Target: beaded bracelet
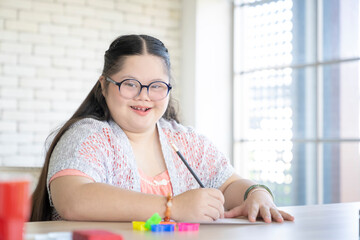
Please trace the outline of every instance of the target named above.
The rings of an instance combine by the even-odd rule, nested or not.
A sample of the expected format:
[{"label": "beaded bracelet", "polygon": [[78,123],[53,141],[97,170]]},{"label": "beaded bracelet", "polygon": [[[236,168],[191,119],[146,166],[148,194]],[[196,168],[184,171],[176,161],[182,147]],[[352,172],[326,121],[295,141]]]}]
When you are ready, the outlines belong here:
[{"label": "beaded bracelet", "polygon": [[167,197],[166,209],[165,213],[164,222],[169,222],[170,220],[171,209],[172,203],[172,196],[170,193]]},{"label": "beaded bracelet", "polygon": [[274,201],[274,197],[272,192],[266,185],[258,184],[253,184],[255,185],[251,185],[246,191],[244,195],[244,201],[246,200],[249,195],[250,191],[254,189],[255,188],[259,187],[264,188],[272,197]]}]

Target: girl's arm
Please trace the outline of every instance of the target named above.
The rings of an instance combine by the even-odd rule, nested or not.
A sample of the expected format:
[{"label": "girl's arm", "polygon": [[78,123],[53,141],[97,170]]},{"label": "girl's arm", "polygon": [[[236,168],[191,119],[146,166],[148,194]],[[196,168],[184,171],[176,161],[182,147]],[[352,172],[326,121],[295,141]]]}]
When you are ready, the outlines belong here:
[{"label": "girl's arm", "polygon": [[162,196],[141,193],[101,183],[95,183],[86,177],[74,176],[63,176],[53,180],[50,185],[52,200],[55,208],[62,218],[67,220],[90,221],[130,221],[135,219],[139,221],[145,221],[156,212],[163,218],[166,208],[166,198]]},{"label": "girl's arm", "polygon": [[[63,176],[53,180],[50,185],[52,200],[55,208],[62,218],[67,220],[100,221],[144,221],[157,212],[163,219],[166,211],[166,197],[158,195],[146,194],[124,189],[101,183],[95,183],[88,178],[77,176]],[[222,192],[217,189],[207,189],[201,188],[188,191],[174,197],[172,201],[171,218],[177,221],[212,221],[224,216],[224,198]]]}]

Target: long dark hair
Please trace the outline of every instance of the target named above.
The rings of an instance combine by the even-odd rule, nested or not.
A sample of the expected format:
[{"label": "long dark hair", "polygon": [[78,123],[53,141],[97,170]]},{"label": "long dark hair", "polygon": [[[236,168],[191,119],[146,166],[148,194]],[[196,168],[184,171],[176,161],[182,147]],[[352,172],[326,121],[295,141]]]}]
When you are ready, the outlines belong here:
[{"label": "long dark hair", "polygon": [[[51,155],[56,145],[61,137],[69,128],[73,124],[83,118],[92,118],[103,121],[108,121],[111,117],[109,110],[102,92],[101,85],[98,80],[88,95],[73,115],[59,130],[55,131],[56,134],[50,146],[47,151],[43,168],[36,188],[32,196],[32,205],[30,221],[44,221],[51,220],[51,210],[47,188],[47,182],[48,169]],[[171,81],[171,68],[169,55],[167,49],[161,41],[153,37],[145,35],[125,35],[117,38],[111,43],[109,49],[105,52],[104,59],[104,65],[102,73],[102,76],[110,76],[120,71],[126,57],[134,55],[150,54],[162,58],[170,79]],[[176,109],[174,105],[174,101],[170,94],[170,98],[168,106],[162,118],[179,122]],[[106,91],[109,83],[106,80],[104,86]]]}]

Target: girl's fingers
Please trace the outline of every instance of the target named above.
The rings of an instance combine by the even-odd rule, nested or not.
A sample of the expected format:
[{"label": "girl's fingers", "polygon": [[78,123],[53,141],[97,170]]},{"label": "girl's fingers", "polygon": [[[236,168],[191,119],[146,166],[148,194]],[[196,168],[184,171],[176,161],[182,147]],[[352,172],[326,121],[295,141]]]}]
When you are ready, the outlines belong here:
[{"label": "girl's fingers", "polygon": [[205,214],[206,216],[210,217],[214,220],[216,220],[219,218],[223,218],[224,216],[224,202],[225,200],[223,195],[222,192],[216,189],[205,189],[207,194],[207,206],[210,207]]},{"label": "girl's fingers", "polygon": [[294,217],[288,213],[281,210],[279,210],[279,212],[282,216],[284,220],[293,221],[294,221]]},{"label": "girl's fingers", "polygon": [[270,208],[270,212],[272,217],[275,221],[280,223],[283,222],[284,219],[283,218],[280,212],[275,208]]},{"label": "girl's fingers", "polygon": [[206,217],[210,217],[212,221],[213,220],[216,220],[220,218],[221,216],[221,214],[217,208],[211,207],[206,211],[205,215]]},{"label": "girl's fingers", "polygon": [[222,210],[220,212],[220,218],[224,218],[224,213],[225,213],[223,205],[222,206]]},{"label": "girl's fingers", "polygon": [[253,204],[248,211],[244,212],[245,205],[241,205],[234,208],[230,210],[225,212],[224,215],[225,218],[231,218],[241,216],[248,216],[248,220],[251,222],[255,222],[257,217],[257,216],[261,216],[266,223],[271,223],[272,219],[277,222],[281,223],[285,220],[290,221],[294,221],[294,217],[285,211],[279,210],[275,207],[261,206],[261,207],[257,204]]},{"label": "girl's fingers", "polygon": [[236,217],[241,215],[243,207],[242,206],[241,204],[240,206],[238,206],[230,210],[225,212],[224,215],[225,218],[231,218]]},{"label": "girl's fingers", "polygon": [[261,207],[260,208],[260,215],[266,223],[271,223],[271,215],[270,211],[268,207],[263,206]]},{"label": "girl's fingers", "polygon": [[218,217],[215,219],[219,218],[223,218],[224,216],[224,207],[222,203],[218,200],[216,198],[216,200],[214,199],[213,201],[209,202],[209,206],[214,209],[218,212]]},{"label": "girl's fingers", "polygon": [[205,215],[202,217],[203,218],[199,220],[204,221],[211,222],[215,220],[210,216],[206,215]]},{"label": "girl's fingers", "polygon": [[248,218],[250,222],[255,222],[259,212],[259,206],[256,204],[254,204],[254,206],[253,204],[249,210],[248,214]]}]

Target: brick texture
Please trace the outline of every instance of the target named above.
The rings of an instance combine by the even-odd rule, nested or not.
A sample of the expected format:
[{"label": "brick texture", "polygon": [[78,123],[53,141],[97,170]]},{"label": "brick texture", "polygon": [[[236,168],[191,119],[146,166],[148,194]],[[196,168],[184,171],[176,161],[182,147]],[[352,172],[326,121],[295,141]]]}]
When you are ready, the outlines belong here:
[{"label": "brick texture", "polygon": [[66,121],[78,107],[97,80],[101,72],[103,64],[103,54],[113,39],[120,35],[127,34],[148,34],[159,38],[168,46],[172,60],[172,69],[174,78],[179,79],[181,23],[181,0],[0,0],[0,168],[15,167],[41,167],[44,160],[44,142],[49,133]]}]

